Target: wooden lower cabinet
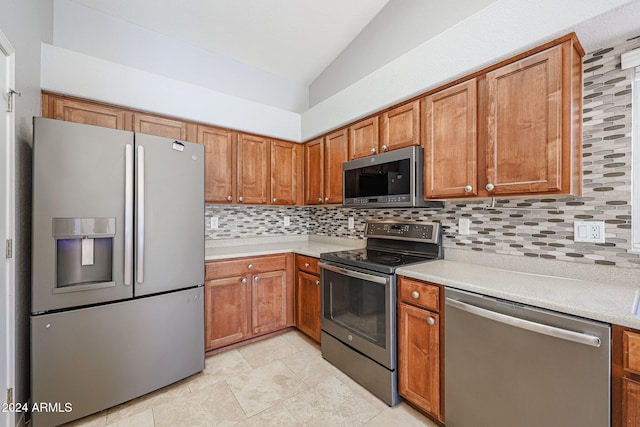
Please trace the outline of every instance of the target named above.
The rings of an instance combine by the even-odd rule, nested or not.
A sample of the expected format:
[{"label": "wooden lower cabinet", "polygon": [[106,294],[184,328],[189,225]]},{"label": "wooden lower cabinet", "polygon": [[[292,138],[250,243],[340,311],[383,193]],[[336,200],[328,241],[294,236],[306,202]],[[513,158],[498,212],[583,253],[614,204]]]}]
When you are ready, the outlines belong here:
[{"label": "wooden lower cabinet", "polygon": [[398,382],[399,394],[414,406],[420,409],[440,422],[443,422],[444,407],[443,396],[443,366],[441,362],[443,353],[441,343],[444,331],[439,313],[442,290],[441,286],[406,278],[401,276],[399,279],[398,362]]},{"label": "wooden lower cabinet", "polygon": [[320,342],[321,330],[321,297],[320,274],[317,258],[299,255],[296,255],[296,262],[295,307],[295,326],[302,332],[317,342]]},{"label": "wooden lower cabinet", "polygon": [[612,338],[611,361],[611,427],[640,427],[640,331],[612,324],[611,334]]},{"label": "wooden lower cabinet", "polygon": [[282,254],[206,262],[205,301],[205,349],[209,351],[282,329],[293,325],[293,254]]}]

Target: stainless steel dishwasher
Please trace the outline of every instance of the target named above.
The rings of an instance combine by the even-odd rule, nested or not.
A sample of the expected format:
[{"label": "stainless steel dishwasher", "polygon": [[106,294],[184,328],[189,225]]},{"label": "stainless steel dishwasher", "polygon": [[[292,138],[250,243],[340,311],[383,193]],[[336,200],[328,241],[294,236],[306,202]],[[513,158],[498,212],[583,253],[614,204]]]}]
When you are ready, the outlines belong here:
[{"label": "stainless steel dishwasher", "polygon": [[610,425],[610,325],[477,294],[445,288],[445,420],[447,427],[601,427]]}]

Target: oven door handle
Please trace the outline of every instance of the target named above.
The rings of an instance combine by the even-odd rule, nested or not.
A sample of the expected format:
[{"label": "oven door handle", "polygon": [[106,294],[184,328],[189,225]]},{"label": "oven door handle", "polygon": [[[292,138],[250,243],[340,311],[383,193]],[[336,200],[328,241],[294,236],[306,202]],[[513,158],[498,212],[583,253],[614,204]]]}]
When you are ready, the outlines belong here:
[{"label": "oven door handle", "polygon": [[346,276],[365,280],[384,285],[389,284],[389,278],[387,277],[378,276],[360,272],[358,271],[344,269],[339,267],[321,262],[319,262],[318,265],[320,267]]}]

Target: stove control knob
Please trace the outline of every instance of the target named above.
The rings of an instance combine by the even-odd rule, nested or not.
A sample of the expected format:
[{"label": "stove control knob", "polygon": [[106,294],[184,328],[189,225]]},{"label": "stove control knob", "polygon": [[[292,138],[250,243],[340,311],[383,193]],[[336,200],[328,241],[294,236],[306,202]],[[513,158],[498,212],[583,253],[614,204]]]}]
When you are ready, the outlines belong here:
[{"label": "stove control knob", "polygon": [[415,291],[413,291],[411,295],[414,299],[418,299],[420,295],[419,292]]},{"label": "stove control knob", "polygon": [[350,333],[347,337],[349,341],[352,341],[353,339],[353,337]]},{"label": "stove control knob", "polygon": [[427,318],[426,321],[428,325],[434,325],[435,323],[435,319],[431,316]]}]

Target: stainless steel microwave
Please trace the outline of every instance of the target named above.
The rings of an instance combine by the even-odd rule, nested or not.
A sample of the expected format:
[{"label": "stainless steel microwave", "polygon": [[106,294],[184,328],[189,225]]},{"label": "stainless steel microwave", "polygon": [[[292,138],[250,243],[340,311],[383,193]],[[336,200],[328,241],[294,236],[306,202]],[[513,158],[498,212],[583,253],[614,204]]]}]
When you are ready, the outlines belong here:
[{"label": "stainless steel microwave", "polygon": [[412,207],[443,208],[443,202],[423,199],[423,147],[413,146],[343,163],[343,205],[347,207],[389,207],[393,208]]}]

